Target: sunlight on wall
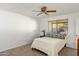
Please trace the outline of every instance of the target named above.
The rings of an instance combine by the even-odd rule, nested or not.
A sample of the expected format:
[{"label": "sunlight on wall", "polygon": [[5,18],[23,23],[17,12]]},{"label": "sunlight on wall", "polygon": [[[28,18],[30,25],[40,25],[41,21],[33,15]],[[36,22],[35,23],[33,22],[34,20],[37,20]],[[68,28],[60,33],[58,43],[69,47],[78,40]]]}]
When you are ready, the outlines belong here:
[{"label": "sunlight on wall", "polygon": [[[4,28],[2,29],[15,30],[22,31],[27,32],[25,31],[31,32],[37,30],[37,22],[33,19],[29,17],[18,14],[4,11],[0,11],[1,15],[0,16],[0,18],[4,20],[0,20],[0,25],[1,23],[0,27],[1,29]],[[4,16],[5,16],[5,17],[4,18]]]},{"label": "sunlight on wall", "polygon": [[37,25],[36,21],[30,18],[25,19],[27,18],[25,18],[16,22],[16,26],[17,30],[26,31],[31,32],[36,30],[37,29]]}]

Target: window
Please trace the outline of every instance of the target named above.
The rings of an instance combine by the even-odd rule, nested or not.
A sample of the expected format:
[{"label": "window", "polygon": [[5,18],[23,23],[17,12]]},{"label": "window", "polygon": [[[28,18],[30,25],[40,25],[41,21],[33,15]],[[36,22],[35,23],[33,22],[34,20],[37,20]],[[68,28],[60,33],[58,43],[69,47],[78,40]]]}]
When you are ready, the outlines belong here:
[{"label": "window", "polygon": [[[68,20],[66,19],[64,20],[59,20],[49,21],[48,24],[48,32],[50,32],[50,35],[53,37],[62,38],[64,38],[63,34],[64,35],[66,35],[68,30]],[[61,36],[62,36],[63,37],[61,37]]]}]

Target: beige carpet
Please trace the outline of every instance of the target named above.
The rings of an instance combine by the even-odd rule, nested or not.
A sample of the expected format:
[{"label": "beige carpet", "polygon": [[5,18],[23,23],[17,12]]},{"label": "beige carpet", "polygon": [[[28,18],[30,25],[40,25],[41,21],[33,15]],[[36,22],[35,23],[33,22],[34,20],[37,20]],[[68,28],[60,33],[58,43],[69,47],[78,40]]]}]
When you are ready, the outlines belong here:
[{"label": "beige carpet", "polygon": [[[41,52],[36,50],[33,50],[29,47],[32,45],[25,45],[23,46],[22,46],[12,49],[2,52],[0,52],[0,56],[45,56],[47,55]],[[62,56],[76,56],[77,54],[76,53],[76,49],[68,48],[69,47],[65,47],[60,51],[59,55]]]}]

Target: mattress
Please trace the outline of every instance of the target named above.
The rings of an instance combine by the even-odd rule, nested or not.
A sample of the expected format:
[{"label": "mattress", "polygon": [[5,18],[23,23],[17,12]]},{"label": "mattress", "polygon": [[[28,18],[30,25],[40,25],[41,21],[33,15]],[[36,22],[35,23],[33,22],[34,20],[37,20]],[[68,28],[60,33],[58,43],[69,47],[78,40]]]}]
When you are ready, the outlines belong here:
[{"label": "mattress", "polygon": [[52,38],[46,37],[42,37],[44,38],[38,38],[34,39],[33,44],[32,42],[31,48],[34,48],[39,50],[45,53],[50,56],[58,56],[59,51],[63,48],[65,44],[65,40],[63,39]]}]

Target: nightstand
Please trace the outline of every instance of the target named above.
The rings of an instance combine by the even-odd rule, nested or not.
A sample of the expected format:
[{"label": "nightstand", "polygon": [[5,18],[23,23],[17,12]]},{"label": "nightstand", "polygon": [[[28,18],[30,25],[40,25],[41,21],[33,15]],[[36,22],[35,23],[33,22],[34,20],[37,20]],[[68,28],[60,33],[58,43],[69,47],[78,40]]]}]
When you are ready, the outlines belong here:
[{"label": "nightstand", "polygon": [[44,37],[46,36],[40,36],[40,38]]}]

